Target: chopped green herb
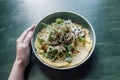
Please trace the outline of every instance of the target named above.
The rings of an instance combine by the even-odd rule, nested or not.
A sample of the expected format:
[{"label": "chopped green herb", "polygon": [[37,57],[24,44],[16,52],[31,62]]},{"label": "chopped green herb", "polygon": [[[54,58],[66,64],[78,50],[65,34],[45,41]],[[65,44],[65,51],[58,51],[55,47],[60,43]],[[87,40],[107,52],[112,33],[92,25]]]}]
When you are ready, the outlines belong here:
[{"label": "chopped green herb", "polygon": [[55,21],[55,23],[59,24],[63,22],[63,20],[59,18],[58,17]]},{"label": "chopped green herb", "polygon": [[41,45],[44,41],[44,39],[40,38],[37,38],[37,43],[38,41]]},{"label": "chopped green herb", "polygon": [[77,38],[82,42],[85,42],[86,41],[85,38],[81,37]]},{"label": "chopped green herb", "polygon": [[68,57],[70,58],[65,58],[65,62],[66,60],[69,64],[70,63],[72,62],[72,58]]},{"label": "chopped green herb", "polygon": [[68,51],[70,51],[74,49],[74,47],[70,44],[68,45],[67,46]]}]

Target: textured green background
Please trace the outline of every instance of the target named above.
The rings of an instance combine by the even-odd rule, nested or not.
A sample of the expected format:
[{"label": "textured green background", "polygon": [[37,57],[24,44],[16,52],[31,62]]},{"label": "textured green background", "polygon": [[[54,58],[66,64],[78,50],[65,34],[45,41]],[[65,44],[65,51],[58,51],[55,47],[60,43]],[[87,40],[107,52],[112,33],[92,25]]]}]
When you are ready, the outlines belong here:
[{"label": "textured green background", "polygon": [[97,42],[96,43],[96,47],[90,59],[83,65],[75,69],[70,70],[66,71],[62,71],[51,69],[41,64],[32,53],[31,59],[31,63],[27,69],[26,74],[25,76],[27,80],[120,80],[120,0],[0,0],[0,80],[7,80],[14,61],[16,53],[16,40],[26,28],[28,28],[30,25],[38,23],[38,21],[48,14],[57,11],[73,11],[78,13],[82,15],[88,19],[93,26],[94,29],[96,33]]}]

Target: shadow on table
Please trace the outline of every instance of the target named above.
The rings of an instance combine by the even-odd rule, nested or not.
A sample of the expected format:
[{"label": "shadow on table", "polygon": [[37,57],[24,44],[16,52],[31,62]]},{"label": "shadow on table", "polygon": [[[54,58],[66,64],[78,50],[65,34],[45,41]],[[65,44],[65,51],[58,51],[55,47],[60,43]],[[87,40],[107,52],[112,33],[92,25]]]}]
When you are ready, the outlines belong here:
[{"label": "shadow on table", "polygon": [[[97,55],[97,50],[96,47],[92,55],[85,63],[80,66],[77,67],[73,69],[67,70],[57,70],[49,67],[40,62],[38,59],[35,60],[39,66],[41,71],[48,77],[50,78],[48,79],[55,80],[72,80],[81,79],[88,75],[89,73],[90,75],[90,73],[94,67],[94,63],[96,62],[97,58],[96,53]],[[31,64],[27,71],[28,75],[27,73],[26,78],[25,80],[28,80],[29,72],[32,66],[33,65],[35,64]]]}]

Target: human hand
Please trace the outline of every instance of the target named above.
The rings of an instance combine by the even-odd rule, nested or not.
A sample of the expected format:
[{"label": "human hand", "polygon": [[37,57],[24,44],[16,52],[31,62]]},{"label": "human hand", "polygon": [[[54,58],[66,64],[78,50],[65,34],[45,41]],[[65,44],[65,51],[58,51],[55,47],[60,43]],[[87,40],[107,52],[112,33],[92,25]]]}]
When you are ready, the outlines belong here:
[{"label": "human hand", "polygon": [[33,31],[33,30],[35,26],[31,26],[31,27],[25,30],[22,34],[17,40],[16,51],[16,59],[13,66],[9,77],[8,80],[24,80],[24,77],[25,69],[29,63],[30,51],[30,42],[32,37]]},{"label": "human hand", "polygon": [[26,67],[29,63],[30,51],[30,42],[32,37],[33,31],[33,30],[35,26],[34,25],[24,31],[21,36],[17,39],[16,44],[17,42],[16,49],[16,53],[17,51],[16,55],[16,59],[15,62],[20,62],[22,66]]}]

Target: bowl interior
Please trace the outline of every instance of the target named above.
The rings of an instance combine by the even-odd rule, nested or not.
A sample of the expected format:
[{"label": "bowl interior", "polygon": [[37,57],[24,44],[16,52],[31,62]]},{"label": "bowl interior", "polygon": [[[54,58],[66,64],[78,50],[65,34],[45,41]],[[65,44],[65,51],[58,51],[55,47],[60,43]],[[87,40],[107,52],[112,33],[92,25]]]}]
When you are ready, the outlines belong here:
[{"label": "bowl interior", "polygon": [[[33,36],[31,41],[32,47],[33,50],[36,56],[40,61],[48,66],[50,65],[48,65],[42,61],[41,60],[38,56],[35,49],[34,45],[36,36],[37,34],[43,27],[42,23],[50,24],[55,21],[56,18],[60,18],[66,20],[71,19],[69,20],[73,20],[71,21],[79,24],[83,26],[83,27],[88,29],[90,33],[91,39],[93,43],[92,44],[92,48],[87,58],[81,63],[79,65],[83,63],[89,58],[93,51],[95,46],[95,41],[96,43],[95,39],[96,41],[95,36],[95,34],[93,29],[90,23],[83,17],[75,13],[67,12],[57,12],[52,14],[51,14],[42,19],[37,25],[33,33]],[[74,66],[66,68],[59,68],[62,69],[67,69],[72,68],[78,66],[77,64],[76,66]],[[53,68],[55,67],[49,66]]]}]

